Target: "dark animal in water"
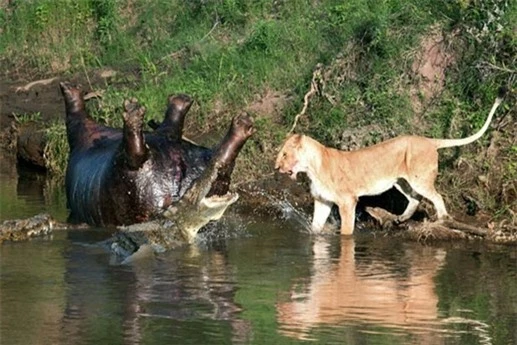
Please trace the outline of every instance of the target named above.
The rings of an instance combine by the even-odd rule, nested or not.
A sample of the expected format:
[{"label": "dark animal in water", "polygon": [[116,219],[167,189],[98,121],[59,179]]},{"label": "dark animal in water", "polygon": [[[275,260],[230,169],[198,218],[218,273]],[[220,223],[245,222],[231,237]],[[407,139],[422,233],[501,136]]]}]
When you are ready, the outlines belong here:
[{"label": "dark animal in water", "polygon": [[[169,97],[165,117],[162,123],[152,123],[153,132],[143,131],[145,109],[135,99],[124,101],[123,128],[119,129],[103,126],[90,117],[85,108],[85,102],[80,88],[65,82],[60,84],[65,101],[67,134],[70,151],[66,176],[66,192],[71,222],[84,222],[96,226],[111,226],[128,225],[149,221],[163,214],[175,219],[181,217],[187,231],[186,237],[191,239],[198,229],[212,219],[218,219],[229,205],[236,201],[238,196],[229,191],[232,173],[238,153],[254,131],[252,118],[247,113],[235,117],[226,135],[214,150],[204,147],[183,139],[182,134],[185,117],[193,102],[189,96],[181,94]],[[193,217],[191,221],[185,221],[185,214]]]}]

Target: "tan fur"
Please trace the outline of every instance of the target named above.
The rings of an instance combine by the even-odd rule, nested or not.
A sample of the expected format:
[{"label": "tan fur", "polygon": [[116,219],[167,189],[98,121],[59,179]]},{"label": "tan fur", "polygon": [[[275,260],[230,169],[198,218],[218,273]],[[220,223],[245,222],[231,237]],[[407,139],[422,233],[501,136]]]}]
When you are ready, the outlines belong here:
[{"label": "tan fur", "polygon": [[[392,262],[385,263],[380,257],[371,257],[368,262],[357,263],[356,245],[353,238],[343,238],[341,242],[340,255],[336,258],[331,255],[330,250],[331,246],[325,237],[318,237],[312,247],[314,255],[310,279],[299,280],[290,290],[290,297],[281,299],[276,305],[277,317],[280,331],[285,335],[302,339],[315,328],[353,323],[359,323],[374,326],[379,325],[405,329],[409,333],[415,332],[419,344],[433,344],[432,340],[433,328],[426,329],[421,327],[423,322],[433,323],[439,320],[438,297],[435,291],[435,278],[445,260],[446,254],[445,250],[429,247],[406,248],[396,263]],[[403,261],[406,270],[404,275],[390,274],[379,274],[388,271]]]},{"label": "tan fur", "polygon": [[416,210],[419,201],[398,183],[399,179],[407,180],[413,191],[433,202],[439,220],[448,216],[442,197],[435,189],[434,185],[438,172],[438,148],[465,145],[479,139],[487,129],[495,111],[502,100],[497,98],[483,127],[472,136],[462,139],[437,139],[415,136],[400,136],[373,146],[354,151],[342,151],[327,147],[307,136],[296,134],[289,137],[284,144],[278,155],[275,166],[280,172],[288,174],[295,180],[298,172],[305,172],[312,182],[311,193],[314,198],[314,213],[312,227],[314,232],[321,232],[334,204],[338,205],[341,218],[341,235],[351,235],[354,229],[355,209],[359,196],[380,194],[394,186],[402,192],[409,200],[409,205],[399,220],[404,221],[410,218]]}]

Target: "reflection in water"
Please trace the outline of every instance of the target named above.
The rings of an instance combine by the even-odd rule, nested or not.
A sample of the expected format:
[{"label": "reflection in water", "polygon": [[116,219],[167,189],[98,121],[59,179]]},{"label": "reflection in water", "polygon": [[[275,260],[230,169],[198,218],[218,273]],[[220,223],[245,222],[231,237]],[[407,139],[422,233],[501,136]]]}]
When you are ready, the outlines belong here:
[{"label": "reflection in water", "polygon": [[[91,247],[87,251],[73,250],[66,275],[67,282],[70,289],[67,298],[68,303],[63,319],[65,337],[73,339],[85,339],[87,343],[102,342],[131,344],[168,342],[178,343],[183,339],[203,342],[207,338],[212,341],[218,337],[227,337],[226,332],[221,333],[219,329],[228,328],[230,340],[241,343],[245,342],[249,335],[250,328],[248,322],[239,318],[240,308],[234,301],[236,286],[234,275],[223,252],[214,249],[198,255],[196,246],[192,246],[158,259],[152,258],[136,262],[129,266],[108,266],[105,260],[92,260]],[[106,289],[99,294],[98,290],[93,297],[89,292],[93,290]]]},{"label": "reflection in water", "polygon": [[405,250],[395,262],[381,257],[362,256],[356,252],[356,245],[353,239],[341,239],[340,255],[337,259],[332,258],[330,244],[325,238],[316,238],[313,244],[314,259],[312,265],[313,272],[309,280],[295,285],[291,290],[288,301],[277,303],[278,317],[283,334],[303,339],[308,337],[311,328],[327,325],[338,325],[344,322],[374,324],[393,329],[402,329],[408,333],[417,335],[421,344],[441,344],[441,340],[428,335],[437,330],[438,310],[438,297],[435,291],[434,279],[444,262],[445,250],[427,247],[412,247]]},{"label": "reflection in water", "polygon": [[43,173],[20,168],[17,172],[14,167],[11,171],[6,172],[4,169],[0,169],[0,222],[8,219],[27,218],[43,212],[49,213],[54,218],[59,221],[65,221],[67,217],[66,203],[65,199],[64,188],[62,181],[56,181],[49,178]]},{"label": "reflection in water", "polygon": [[64,294],[67,289],[63,278],[65,269],[62,250],[49,241],[35,241],[10,244],[6,242],[0,246],[0,344],[59,344],[61,322],[65,303]]}]

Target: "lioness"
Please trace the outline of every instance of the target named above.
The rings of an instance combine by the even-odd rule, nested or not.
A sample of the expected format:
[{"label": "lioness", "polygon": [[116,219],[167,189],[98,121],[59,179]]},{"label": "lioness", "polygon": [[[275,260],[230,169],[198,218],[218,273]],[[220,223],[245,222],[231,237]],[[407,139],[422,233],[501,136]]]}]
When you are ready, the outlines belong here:
[{"label": "lioness", "polygon": [[276,160],[275,169],[290,176],[294,181],[299,172],[305,172],[311,181],[311,193],[314,198],[314,212],[312,224],[312,232],[319,232],[323,229],[333,204],[338,205],[341,218],[341,235],[351,235],[354,229],[355,207],[360,196],[380,194],[394,186],[408,199],[409,203],[403,214],[398,217],[398,221],[404,221],[410,218],[416,210],[422,195],[434,204],[438,220],[448,216],[442,196],[435,190],[434,183],[438,173],[438,154],[437,149],[465,145],[479,139],[486,131],[497,108],[503,99],[498,96],[483,127],[474,135],[461,139],[436,139],[417,136],[400,136],[375,145],[354,151],[343,151],[326,147],[317,141],[307,136],[296,134],[289,137],[281,149]]}]

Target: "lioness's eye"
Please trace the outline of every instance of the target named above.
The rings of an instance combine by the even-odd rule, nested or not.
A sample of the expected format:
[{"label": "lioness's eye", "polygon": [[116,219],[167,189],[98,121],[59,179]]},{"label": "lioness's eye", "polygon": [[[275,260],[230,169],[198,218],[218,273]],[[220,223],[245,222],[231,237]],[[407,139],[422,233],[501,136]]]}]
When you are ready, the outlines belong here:
[{"label": "lioness's eye", "polygon": [[282,156],[284,159],[287,155],[286,152],[284,152]]}]

